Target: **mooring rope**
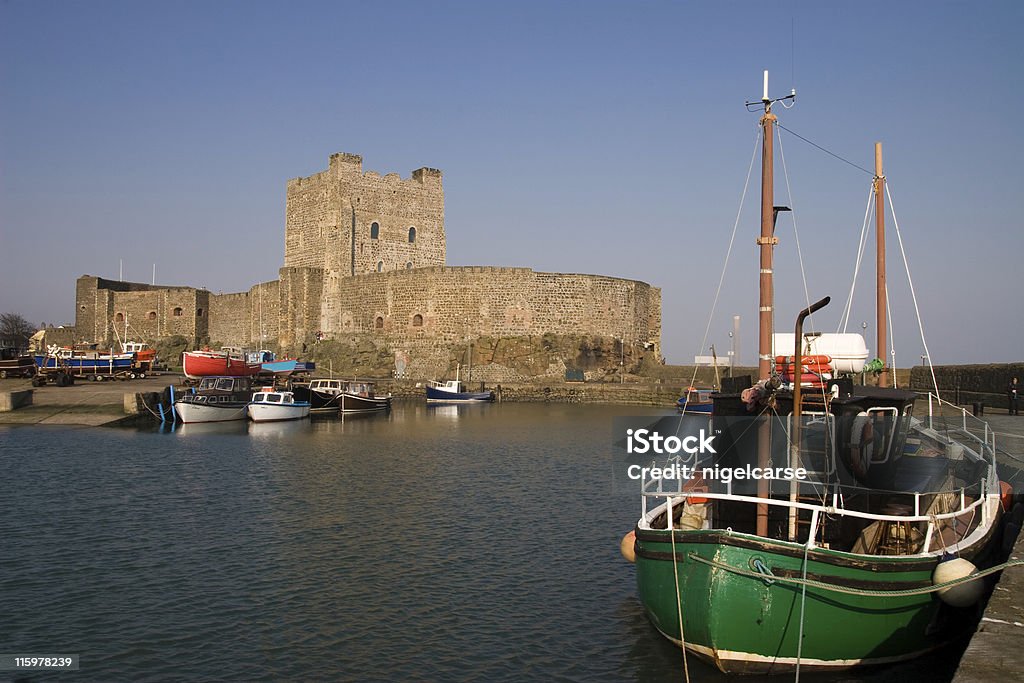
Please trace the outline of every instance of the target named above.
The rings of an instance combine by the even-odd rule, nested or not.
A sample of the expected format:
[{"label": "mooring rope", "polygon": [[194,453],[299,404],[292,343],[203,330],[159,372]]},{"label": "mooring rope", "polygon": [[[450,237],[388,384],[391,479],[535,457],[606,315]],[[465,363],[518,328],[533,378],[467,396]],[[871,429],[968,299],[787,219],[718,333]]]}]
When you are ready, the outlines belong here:
[{"label": "mooring rope", "polygon": [[[802,654],[802,645],[805,616],[806,590],[807,585],[803,584],[801,594],[801,605],[799,627],[798,641],[796,663],[795,682],[799,683],[800,675],[800,669]],[[802,566],[802,580],[806,581],[809,547],[809,545],[805,545]]]},{"label": "mooring rope", "polygon": [[[909,589],[885,590],[861,589],[808,579],[793,578],[774,575],[772,580],[853,595],[877,597],[896,597],[920,595],[935,592],[946,588],[976,580],[1011,567],[1024,566],[1024,560],[1016,560],[1003,563],[979,572],[928,587]],[[704,558],[692,553],[688,553],[689,558],[705,564],[741,575],[764,580],[764,574],[747,570]]]},{"label": "mooring rope", "polygon": [[677,611],[679,623],[680,639],[684,670],[685,682],[689,683],[688,663],[683,623],[681,597],[679,584],[678,565],[676,551],[676,546],[674,528],[674,520],[672,519],[671,508],[666,508],[667,525],[670,532],[673,558],[674,581]]}]

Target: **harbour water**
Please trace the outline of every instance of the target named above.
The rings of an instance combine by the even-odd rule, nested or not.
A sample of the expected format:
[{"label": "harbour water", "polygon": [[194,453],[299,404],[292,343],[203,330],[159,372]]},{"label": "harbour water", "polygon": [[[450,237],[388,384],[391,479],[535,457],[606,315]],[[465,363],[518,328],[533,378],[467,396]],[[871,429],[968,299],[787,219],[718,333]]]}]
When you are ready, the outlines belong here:
[{"label": "harbour water", "polygon": [[[636,407],[538,404],[435,406],[402,400],[389,415],[257,425],[241,422],[143,430],[52,427],[0,427],[0,467],[4,477],[0,564],[0,652],[80,655],[79,672],[0,673],[0,680],[144,681],[149,680],[485,680],[678,681],[683,675],[681,653],[653,630],[636,599],[634,569],[619,555],[619,541],[637,519],[638,496],[612,491],[612,420],[639,412]],[[852,675],[806,676],[806,680],[878,681],[921,676],[948,681],[958,654],[952,651],[912,665]],[[690,680],[717,681],[725,678],[690,657]]]}]

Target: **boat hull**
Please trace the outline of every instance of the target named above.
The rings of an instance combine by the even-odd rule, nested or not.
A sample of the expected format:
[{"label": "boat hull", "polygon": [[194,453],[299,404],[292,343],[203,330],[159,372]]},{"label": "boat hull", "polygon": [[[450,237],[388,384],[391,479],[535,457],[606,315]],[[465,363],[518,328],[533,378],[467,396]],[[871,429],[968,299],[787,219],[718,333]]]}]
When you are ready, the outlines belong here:
[{"label": "boat hull", "polygon": [[[803,605],[799,585],[739,574],[724,567],[750,571],[760,565],[779,577],[802,578],[805,549],[800,545],[716,530],[676,531],[674,551],[678,570],[678,603],[673,566],[673,544],[667,530],[636,530],[636,566],[640,599],[653,625],[667,638],[729,673],[783,673],[797,668],[798,655],[801,670],[832,670],[911,659],[943,645],[972,625],[970,615],[945,605],[932,594],[872,596],[808,587]],[[896,590],[928,587],[938,558],[932,557],[865,557],[817,548],[808,551],[806,578],[854,590]],[[801,611],[803,615],[803,646],[799,648]],[[680,637],[679,616],[681,603],[684,639]]]},{"label": "boat hull", "polygon": [[261,369],[261,363],[248,363],[238,358],[232,358],[223,354],[214,354],[203,352],[183,352],[183,371],[186,376],[192,379],[210,376],[223,376],[240,377],[253,376],[259,373]]},{"label": "boat hull", "polygon": [[301,419],[310,415],[310,407],[308,403],[279,404],[250,403],[247,409],[249,418],[255,422],[275,422]]},{"label": "boat hull", "polygon": [[188,401],[183,399],[175,402],[174,407],[180,420],[184,423],[224,422],[246,419],[248,402],[234,401],[224,401],[213,403],[204,403]]},{"label": "boat hull", "polygon": [[487,402],[494,401],[494,392],[451,392],[442,390],[427,385],[426,390],[426,401],[431,402]]},{"label": "boat hull", "polygon": [[340,411],[343,413],[354,413],[384,411],[390,410],[391,406],[391,396],[375,397],[360,396],[348,393],[344,393],[340,395]]},{"label": "boat hull", "polygon": [[326,392],[310,389],[308,385],[303,385],[295,384],[292,389],[296,399],[310,403],[311,409],[311,413],[318,414],[332,414],[337,413],[340,409],[340,401],[341,394]]},{"label": "boat hull", "polygon": [[87,372],[104,373],[128,371],[132,368],[133,359],[131,354],[120,354],[122,355],[89,357],[83,356],[74,356],[67,358],[57,358],[53,356],[35,355],[35,364],[42,369],[51,369],[66,368],[76,372]]}]

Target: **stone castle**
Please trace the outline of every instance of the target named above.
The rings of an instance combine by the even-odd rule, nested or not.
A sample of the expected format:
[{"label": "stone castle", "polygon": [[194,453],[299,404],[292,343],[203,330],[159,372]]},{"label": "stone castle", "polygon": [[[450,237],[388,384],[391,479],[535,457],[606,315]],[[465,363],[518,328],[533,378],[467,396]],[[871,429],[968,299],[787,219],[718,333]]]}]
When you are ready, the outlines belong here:
[{"label": "stone castle", "polygon": [[[661,290],[639,281],[594,275],[542,273],[526,268],[447,267],[442,172],[431,168],[415,169],[409,179],[363,171],[360,155],[332,154],[326,171],[287,182],[284,264],[277,280],[256,284],[246,292],[216,295],[204,289],[123,282],[85,275],[77,279],[75,339],[111,344],[127,322],[131,337],[151,340],[180,335],[192,345],[215,344],[276,349],[280,354],[311,355],[311,346],[323,340],[371,352],[377,366],[393,365],[392,371],[414,377],[438,377],[450,371],[456,350],[474,343],[475,379],[508,381],[541,375],[558,376],[579,365],[589,349],[616,349],[615,365],[649,354],[660,360]],[[510,363],[501,345],[531,355],[529,363]]]}]

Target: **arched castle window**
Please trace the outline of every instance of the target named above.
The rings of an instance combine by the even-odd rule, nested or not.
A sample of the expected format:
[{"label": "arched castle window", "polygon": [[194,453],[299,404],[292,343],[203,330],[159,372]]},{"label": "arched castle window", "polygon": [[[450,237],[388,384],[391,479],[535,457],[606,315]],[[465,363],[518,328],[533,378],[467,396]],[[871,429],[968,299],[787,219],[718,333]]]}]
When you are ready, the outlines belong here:
[{"label": "arched castle window", "polygon": [[408,234],[408,243],[414,243],[416,239],[416,227],[410,227]]},{"label": "arched castle window", "polygon": [[379,238],[379,230],[380,230],[378,222],[373,222],[370,227],[370,235],[371,239],[375,240]]},{"label": "arched castle window", "polygon": [[156,311],[149,311],[146,317],[150,320],[156,320],[157,316],[157,315]]},{"label": "arched castle window", "polygon": [[423,316],[420,314],[414,314],[412,321],[412,325],[416,327],[423,327]]},{"label": "arched castle window", "polygon": [[124,314],[119,312],[120,313],[117,313],[115,317],[115,321],[120,323],[124,321]]},{"label": "arched castle window", "polygon": [[380,329],[382,329],[384,325],[384,321],[383,317],[379,316],[378,316],[375,321],[375,328]]},{"label": "arched castle window", "polygon": [[382,272],[383,270],[383,261],[378,261],[376,269],[377,272]]},{"label": "arched castle window", "polygon": [[412,269],[413,263],[410,261],[406,263],[406,269]]},{"label": "arched castle window", "polygon": [[183,309],[180,307],[175,307],[173,310],[173,316],[176,317],[181,317],[183,314]]}]

